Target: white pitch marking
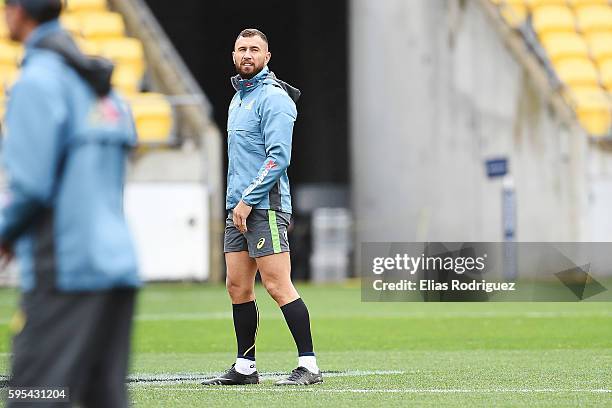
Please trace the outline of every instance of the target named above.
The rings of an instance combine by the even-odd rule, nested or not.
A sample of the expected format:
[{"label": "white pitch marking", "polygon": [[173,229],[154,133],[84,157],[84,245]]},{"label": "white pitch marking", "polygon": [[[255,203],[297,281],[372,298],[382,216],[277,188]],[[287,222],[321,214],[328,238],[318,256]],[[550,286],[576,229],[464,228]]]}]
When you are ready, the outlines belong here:
[{"label": "white pitch marking", "polygon": [[[401,389],[365,389],[321,388],[317,385],[306,388],[302,387],[272,387],[261,385],[222,387],[207,386],[191,387],[166,387],[167,384],[177,385],[198,382],[204,378],[213,376],[218,373],[209,373],[207,374],[187,374],[183,375],[169,374],[143,374],[131,376],[131,378],[146,379],[142,382],[130,383],[130,386],[140,386],[158,388],[168,391],[212,391],[233,392],[238,391],[256,393],[279,392],[298,392],[366,394],[373,393],[398,393],[413,394],[424,393],[428,394],[439,393],[457,394],[464,393],[594,393],[612,393],[611,389],[566,389],[544,388],[535,389],[523,388],[514,388],[506,389],[502,388],[484,389],[446,389],[442,388],[426,389],[411,388]],[[336,372],[324,373],[324,378],[335,377],[348,377],[382,375],[394,375],[405,374],[405,371],[392,370],[376,371],[355,370],[355,371]],[[272,380],[284,378],[287,374],[269,373],[262,373],[259,377],[263,380]]]},{"label": "white pitch marking", "polygon": [[[556,312],[552,311],[536,312],[523,312],[501,311],[499,312],[447,312],[443,313],[417,312],[369,312],[363,315],[367,317],[386,319],[409,318],[443,319],[456,318],[508,318],[512,317],[529,319],[550,318],[612,317],[612,312],[605,311],[591,312]],[[136,321],[163,321],[172,320],[176,321],[195,320],[227,320],[232,318],[231,312],[197,312],[193,313],[175,313],[143,314],[134,316]],[[326,313],[310,314],[319,318],[348,318],[357,316],[353,313],[336,313],[332,315]],[[262,320],[283,320],[282,316],[268,316],[264,315],[259,317]],[[4,325],[9,323],[11,319],[0,319],[0,325]]]},{"label": "white pitch marking", "polygon": [[[405,312],[398,311],[394,312],[370,312],[364,313],[364,317],[374,317],[384,319],[411,318],[443,319],[454,318],[508,318],[512,317],[533,319],[548,318],[568,318],[591,317],[612,317],[612,311],[572,312],[541,311],[541,312],[502,311],[490,312],[485,311],[465,312],[446,312],[442,313],[420,312]],[[143,314],[135,316],[136,321],[184,320],[222,320],[231,319],[231,312],[223,312],[210,312]],[[337,312],[333,314],[323,313],[310,313],[319,318],[332,318],[355,317],[356,313],[349,313]],[[263,320],[282,320],[282,316],[265,314],[259,317]],[[0,323],[4,322],[0,319]]]},{"label": "white pitch marking", "polygon": [[[199,382],[207,378],[211,378],[221,373],[207,373],[197,374],[199,373],[171,374],[166,373],[158,374],[135,374],[128,377],[131,381],[130,385],[143,385],[155,383],[169,383],[174,384]],[[354,370],[352,371],[323,373],[325,378],[334,377],[353,377],[362,376],[385,375],[394,375],[405,374],[405,371],[392,370],[372,371]],[[277,380],[286,377],[289,373],[260,373],[260,380]]]},{"label": "white pitch marking", "polygon": [[251,386],[229,387],[222,386],[218,387],[204,386],[195,388],[163,387],[163,391],[217,391],[236,392],[234,391],[257,393],[280,392],[301,392],[324,393],[353,393],[357,394],[374,393],[405,393],[409,394],[428,393],[612,393],[611,389],[346,389],[318,388],[318,385],[307,387],[273,387],[261,388],[256,385]]}]

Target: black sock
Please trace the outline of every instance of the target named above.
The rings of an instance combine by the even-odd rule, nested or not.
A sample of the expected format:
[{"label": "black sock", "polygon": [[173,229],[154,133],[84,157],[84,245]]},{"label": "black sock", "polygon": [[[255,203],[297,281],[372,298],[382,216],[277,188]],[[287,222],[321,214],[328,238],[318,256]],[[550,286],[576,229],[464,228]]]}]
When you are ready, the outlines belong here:
[{"label": "black sock", "polygon": [[299,356],[314,356],[308,309],[302,299],[299,298],[281,307],[282,312],[296,344]]},{"label": "black sock", "polygon": [[233,304],[233,318],[235,331],[237,342],[237,357],[255,361],[255,342],[258,326],[258,311],[255,300],[240,304]]}]

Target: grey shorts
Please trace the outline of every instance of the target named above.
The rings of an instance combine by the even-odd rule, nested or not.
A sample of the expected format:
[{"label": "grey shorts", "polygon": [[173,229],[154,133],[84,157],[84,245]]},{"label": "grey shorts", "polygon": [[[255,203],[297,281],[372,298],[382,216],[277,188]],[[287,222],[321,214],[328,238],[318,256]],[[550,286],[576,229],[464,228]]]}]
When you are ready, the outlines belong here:
[{"label": "grey shorts", "polygon": [[232,211],[230,210],[226,219],[224,239],[224,253],[233,252],[248,251],[251,258],[255,258],[268,255],[290,251],[287,233],[291,215],[287,213],[271,210],[253,209],[247,219],[247,232],[243,234],[234,226],[232,216]]}]

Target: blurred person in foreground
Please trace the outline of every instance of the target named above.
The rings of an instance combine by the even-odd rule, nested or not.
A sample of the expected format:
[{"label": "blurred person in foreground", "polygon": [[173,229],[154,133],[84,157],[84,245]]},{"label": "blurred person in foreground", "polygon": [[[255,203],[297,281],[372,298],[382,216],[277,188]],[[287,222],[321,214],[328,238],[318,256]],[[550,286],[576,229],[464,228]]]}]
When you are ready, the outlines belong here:
[{"label": "blurred person in foreground", "polygon": [[[6,262],[15,251],[20,261],[20,285],[22,292],[20,309],[14,319],[10,387],[68,388],[70,402],[37,401],[30,404],[36,407],[78,405],[86,407],[128,407],[126,380],[135,297],[140,284],[133,245],[123,214],[123,190],[127,155],[136,142],[134,125],[128,108],[111,89],[112,64],[108,61],[84,56],[58,21],[62,0],[5,0],[5,16],[11,39],[25,44],[25,54],[20,77],[10,91],[2,143],[2,153],[9,184],[8,199],[0,213],[0,253]],[[23,402],[8,400],[8,406],[25,406]]]},{"label": "blurred person in foreground", "polygon": [[291,282],[291,269],[287,231],[292,209],[287,169],[290,163],[293,127],[297,115],[296,104],[300,91],[276,78],[267,65],[271,58],[266,35],[257,29],[245,29],[237,37],[232,55],[237,74],[230,79],[236,92],[229,106],[228,123],[228,171],[226,205],[228,212],[225,229],[224,248],[227,270],[227,288],[232,302],[233,318],[238,350],[236,361],[228,371],[219,377],[204,381],[203,385],[230,385],[255,384],[259,382],[255,361],[255,343],[259,319],[254,290],[255,277],[258,269],[265,287],[280,308],[294,339],[298,353],[298,367],[285,379],[278,381],[275,385],[307,385],[323,382],[313,348],[308,309]]}]

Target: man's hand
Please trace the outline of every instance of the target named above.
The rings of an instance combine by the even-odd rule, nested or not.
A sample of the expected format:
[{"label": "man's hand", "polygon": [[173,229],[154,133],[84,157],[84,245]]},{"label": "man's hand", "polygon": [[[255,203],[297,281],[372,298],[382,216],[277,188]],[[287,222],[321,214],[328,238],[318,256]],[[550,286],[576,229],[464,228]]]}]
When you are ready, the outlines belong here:
[{"label": "man's hand", "polygon": [[1,246],[0,244],[0,271],[4,270],[12,260],[14,256],[14,253],[12,247],[6,244],[2,244]]},{"label": "man's hand", "polygon": [[233,210],[233,222],[236,227],[242,233],[247,232],[247,225],[246,221],[252,209],[252,207],[246,204],[241,200],[238,204]]}]

